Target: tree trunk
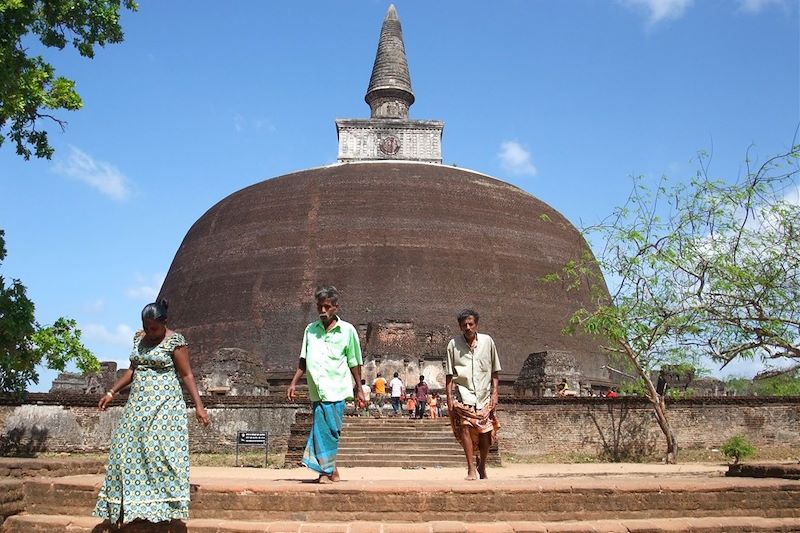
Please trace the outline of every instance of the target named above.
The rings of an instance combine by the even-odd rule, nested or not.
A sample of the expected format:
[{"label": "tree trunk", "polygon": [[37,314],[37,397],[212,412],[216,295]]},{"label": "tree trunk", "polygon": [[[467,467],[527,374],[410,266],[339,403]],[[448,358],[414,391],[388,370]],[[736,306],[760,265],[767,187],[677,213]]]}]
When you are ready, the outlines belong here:
[{"label": "tree trunk", "polygon": [[[668,464],[676,464],[678,448],[676,438],[667,418],[666,408],[664,399],[657,394],[653,387],[653,394],[655,394],[656,400],[652,397],[649,398],[654,407],[654,411],[659,425],[666,439],[666,449],[665,462]],[[652,388],[652,382],[648,385]]]},{"label": "tree trunk", "polygon": [[666,449],[665,462],[668,464],[677,464],[677,459],[678,449],[677,440],[668,419],[664,398],[659,395],[649,376],[639,363],[635,353],[631,347],[627,342],[620,342],[626,355],[630,361],[635,367],[639,376],[642,378],[646,386],[648,399],[653,406],[655,417],[665,437],[666,443]]}]

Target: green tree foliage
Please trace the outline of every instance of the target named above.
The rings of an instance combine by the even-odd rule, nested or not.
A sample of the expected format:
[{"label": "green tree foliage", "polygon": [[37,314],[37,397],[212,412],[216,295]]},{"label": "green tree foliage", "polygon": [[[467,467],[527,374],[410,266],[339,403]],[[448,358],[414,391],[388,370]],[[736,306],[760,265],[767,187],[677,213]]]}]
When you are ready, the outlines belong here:
[{"label": "green tree foliage", "polygon": [[757,376],[752,380],[741,378],[731,378],[726,381],[726,387],[741,395],[791,397],[800,396],[800,366],[796,366],[786,370],[766,372]]},{"label": "green tree foliage", "polygon": [[754,380],[754,393],[760,396],[778,396],[782,397],[791,396],[800,396],[800,377],[797,372],[792,374],[785,374]]},{"label": "green tree foliage", "polygon": [[[709,178],[709,158],[701,153],[698,174],[687,182],[670,186],[665,178],[654,191],[638,180],[627,202],[605,221],[584,231],[591,241],[603,243],[595,256],[589,252],[565,265],[561,272],[548,276],[545,280],[562,282],[567,290],[582,286],[590,287],[594,306],[580,309],[571,318],[565,332],[586,331],[604,339],[607,350],[628,360],[642,380],[667,441],[667,462],[676,461],[677,443],[671,429],[663,399],[656,392],[650,377],[652,370],[666,364],[696,364],[701,357],[709,356],[724,365],[736,358],[800,358],[800,227],[800,205],[787,200],[789,191],[797,191],[799,145],[788,152],[772,158],[754,169],[747,160],[746,175],[734,184]],[[609,298],[602,272],[614,287]]]},{"label": "green tree foliage", "polygon": [[756,450],[742,435],[736,434],[728,439],[720,448],[720,450],[723,454],[726,457],[734,460],[734,464],[738,464],[742,460],[754,455]]},{"label": "green tree foliage", "polygon": [[[99,363],[93,354],[80,343],[81,332],[77,328],[74,319],[58,318],[53,325],[43,327],[36,323],[34,316],[34,303],[27,297],[25,286],[17,279],[12,280],[10,285],[6,286],[4,278],[0,275],[0,392],[21,395],[25,390],[28,383],[38,383],[37,365],[42,364],[51,369],[63,371],[69,361],[75,361],[79,369],[85,372],[99,372]],[[6,255],[4,231],[0,229],[0,266]]]},{"label": "green tree foliage", "polygon": [[51,114],[51,110],[78,110],[83,104],[73,81],[55,74],[55,69],[40,56],[29,56],[30,38],[38,39],[43,46],[64,49],[69,43],[84,57],[93,58],[96,46],[123,41],[123,34],[119,21],[121,7],[137,10],[136,2],[130,0],[0,0],[0,147],[8,136],[15,143],[17,153],[27,160],[33,155],[39,158],[50,158],[55,150],[49,144],[47,132],[41,127],[44,121],[54,122],[63,129],[67,123]]},{"label": "green tree foliage", "polygon": [[725,381],[725,385],[726,389],[734,392],[738,395],[748,395],[752,394],[752,380],[746,378],[740,377],[731,377]]}]

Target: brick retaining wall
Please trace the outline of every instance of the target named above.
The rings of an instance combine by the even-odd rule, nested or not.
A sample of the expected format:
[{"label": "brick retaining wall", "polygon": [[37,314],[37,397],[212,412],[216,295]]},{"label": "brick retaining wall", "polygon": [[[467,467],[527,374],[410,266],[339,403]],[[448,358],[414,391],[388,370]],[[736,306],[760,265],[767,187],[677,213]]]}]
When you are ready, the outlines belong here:
[{"label": "brick retaining wall", "polygon": [[[617,399],[583,398],[528,400],[504,403],[499,412],[502,428],[499,436],[501,452],[532,457],[554,454],[616,455],[620,459],[633,459],[654,453],[661,453],[665,447],[664,438],[649,403],[645,398],[622,397]],[[717,448],[730,436],[740,432],[755,446],[792,446],[800,448],[800,398],[711,397],[668,402],[667,413],[680,449],[706,449]]]},{"label": "brick retaining wall", "polygon": [[[554,454],[584,454],[595,456],[604,452],[629,459],[663,449],[663,438],[647,401],[642,398],[623,397],[615,399],[591,398],[545,398],[521,400],[502,398],[499,414],[502,427],[500,435],[500,452],[530,458]],[[117,399],[108,410],[101,413],[96,408],[97,398],[92,396],[59,394],[31,394],[22,402],[0,397],[0,455],[28,455],[40,452],[106,452],[123,403]],[[713,397],[669,402],[668,413],[681,448],[716,448],[731,435],[741,432],[755,446],[800,446],[800,398]],[[282,453],[286,451],[290,430],[298,412],[308,413],[308,405],[287,404],[281,397],[204,397],[204,402],[213,422],[209,429],[200,428],[195,419],[193,409],[189,409],[190,444],[192,452],[232,452],[236,432],[268,430],[270,453]]]},{"label": "brick retaining wall", "polygon": [[[104,452],[108,450],[113,433],[122,411],[124,400],[116,399],[106,411],[98,411],[96,405],[98,398],[94,396],[67,394],[29,394],[23,402],[0,397],[0,455],[19,455],[28,456],[43,452]],[[292,424],[298,411],[308,411],[308,406],[288,404],[269,397],[210,397],[202,399],[213,423],[207,428],[201,427],[195,418],[193,408],[187,408],[191,452],[210,453],[233,452],[235,448],[235,438],[238,431],[267,431],[269,452],[280,454],[285,452]]]}]

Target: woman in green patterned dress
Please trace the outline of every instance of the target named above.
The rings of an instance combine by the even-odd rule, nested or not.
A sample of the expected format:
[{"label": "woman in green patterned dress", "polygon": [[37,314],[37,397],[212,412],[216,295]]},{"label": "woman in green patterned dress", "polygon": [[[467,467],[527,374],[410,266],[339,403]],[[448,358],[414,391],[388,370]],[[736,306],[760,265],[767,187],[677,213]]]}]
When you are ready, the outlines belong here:
[{"label": "woman in green patterned dress", "polygon": [[209,424],[209,418],[202,404],[189,363],[187,344],[182,335],[167,328],[167,302],[162,300],[145,306],[142,312],[143,331],[138,332],[134,338],[130,367],[106,394],[99,400],[98,408],[103,411],[118,392],[131,384],[130,394],[117,426],[110,449],[106,476],[99,493],[94,515],[115,523],[117,527],[138,519],[154,522],[188,518],[189,490],[189,456],[186,406],[181,387],[182,380],[194,403],[198,422],[205,426]]}]

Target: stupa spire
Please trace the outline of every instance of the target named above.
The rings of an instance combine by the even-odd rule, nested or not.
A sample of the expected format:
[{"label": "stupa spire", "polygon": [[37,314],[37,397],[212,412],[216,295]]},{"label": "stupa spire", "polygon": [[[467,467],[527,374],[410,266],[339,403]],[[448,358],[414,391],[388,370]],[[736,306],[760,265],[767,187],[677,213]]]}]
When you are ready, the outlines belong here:
[{"label": "stupa spire", "polygon": [[336,119],[336,125],[339,144],[338,162],[347,162],[383,160],[396,160],[441,163],[441,143],[443,122],[436,120],[413,120],[408,118],[409,107],[416,101],[412,90],[400,23],[395,6],[391,4],[388,9],[382,25],[377,52],[365,100],[371,107],[370,119]]},{"label": "stupa spire", "polygon": [[388,9],[384,19],[381,31],[375,60],[367,92],[364,98],[371,108],[371,118],[384,118],[407,119],[409,107],[414,103],[415,98],[411,88],[411,83],[402,34],[401,24],[395,7],[392,3]]}]

